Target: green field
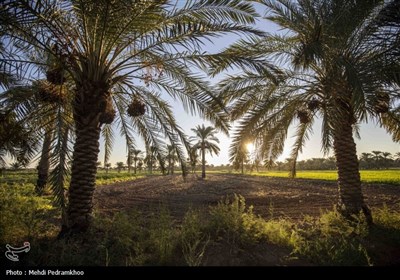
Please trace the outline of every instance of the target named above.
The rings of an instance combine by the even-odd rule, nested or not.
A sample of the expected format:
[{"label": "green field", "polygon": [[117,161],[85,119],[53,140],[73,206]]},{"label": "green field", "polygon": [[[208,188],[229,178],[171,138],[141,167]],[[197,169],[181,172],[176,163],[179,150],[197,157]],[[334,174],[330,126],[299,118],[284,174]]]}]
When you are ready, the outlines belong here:
[{"label": "green field", "polygon": [[[400,169],[393,169],[389,170],[360,170],[362,182],[367,183],[398,184],[400,185]],[[146,176],[147,174],[143,172],[143,173],[134,174],[123,171],[119,173],[114,170],[108,172],[108,173],[102,170],[97,173],[96,185],[103,185],[132,180]],[[36,180],[36,174],[35,170],[17,171],[12,171],[9,170],[0,178],[0,182],[7,183],[28,183],[35,184]],[[308,171],[297,171],[297,178],[304,179],[308,179],[327,180],[332,181],[337,180],[337,174],[336,170],[320,170],[312,171],[306,170]],[[288,178],[288,171],[265,171],[246,173],[244,174],[250,174],[253,176],[281,177]],[[207,170],[207,173],[212,174],[225,173],[239,174],[236,172],[220,171]],[[201,174],[198,170],[196,174]]]},{"label": "green field", "polygon": [[[134,180],[145,176],[145,173],[139,173],[137,174],[129,173],[126,171],[122,171],[119,173],[114,170],[107,172],[101,170],[97,172],[96,179],[96,185],[102,185],[111,184],[119,182]],[[37,179],[37,175],[36,170],[22,170],[18,171],[8,170],[0,177],[0,183],[4,183],[27,184],[35,184]]]},{"label": "green field", "polygon": [[[369,183],[375,183],[396,184],[400,184],[400,170],[360,170],[362,182]],[[297,178],[308,179],[328,180],[332,181],[337,180],[337,170],[323,170],[321,171],[297,171]],[[260,176],[281,177],[288,177],[288,171],[266,171],[264,172],[254,172],[250,175]]]}]

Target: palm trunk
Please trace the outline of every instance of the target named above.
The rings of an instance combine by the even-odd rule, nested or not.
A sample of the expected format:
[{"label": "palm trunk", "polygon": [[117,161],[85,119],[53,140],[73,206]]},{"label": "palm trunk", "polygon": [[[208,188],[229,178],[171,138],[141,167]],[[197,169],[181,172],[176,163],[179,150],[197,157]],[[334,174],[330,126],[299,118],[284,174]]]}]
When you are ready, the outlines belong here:
[{"label": "palm trunk", "polygon": [[76,136],[72,161],[71,178],[68,195],[67,220],[68,224],[59,235],[63,235],[63,231],[67,234],[81,233],[86,232],[91,224],[92,218],[91,216],[93,207],[93,195],[96,184],[97,161],[100,150],[100,137],[101,125],[104,123],[111,123],[116,115],[113,112],[112,101],[107,82],[86,80],[77,85],[74,103],[74,112],[75,132]]},{"label": "palm trunk", "polygon": [[40,195],[42,194],[48,180],[50,165],[50,156],[51,148],[52,136],[52,132],[50,131],[46,131],[43,143],[42,151],[40,160],[38,166],[38,177],[36,187],[36,192]]},{"label": "palm trunk", "polygon": [[132,162],[130,161],[132,161],[131,157],[131,153],[129,149],[128,150],[128,156],[127,160],[128,170],[128,174],[132,173],[131,172],[131,168]]},{"label": "palm trunk", "polygon": [[134,173],[136,176],[137,170],[137,162],[135,159],[134,164]]},{"label": "palm trunk", "polygon": [[[61,219],[62,227],[61,231],[63,234],[68,227],[68,219],[66,205],[66,200],[65,193],[64,191],[61,197],[60,203],[61,213]],[[68,141],[69,129],[67,128],[64,133],[62,137],[63,137],[62,141],[62,149],[60,150],[64,151],[60,154],[60,159],[59,163],[61,166],[65,166],[66,164],[67,159]],[[65,177],[63,177],[67,175],[63,174],[60,176],[63,176],[62,181],[64,182]],[[64,190],[64,185],[63,188]]]},{"label": "palm trunk", "polygon": [[370,210],[364,201],[361,187],[361,183],[359,169],[359,164],[356,151],[356,145],[353,138],[352,119],[353,119],[351,111],[343,109],[340,115],[343,119],[340,123],[340,127],[334,133],[334,141],[333,145],[336,158],[336,163],[338,171],[339,206],[339,210],[345,217],[350,218],[353,214],[357,215],[362,211],[366,218],[368,223],[372,225],[372,218]]},{"label": "palm trunk", "polygon": [[74,147],[71,181],[69,191],[69,203],[67,212],[69,227],[72,232],[85,232],[88,228],[91,222],[91,215],[93,206],[92,199],[95,188],[96,176],[96,166],[99,150],[100,126],[91,124],[86,126],[78,126],[76,130],[76,141]]},{"label": "palm trunk", "polygon": [[203,143],[201,147],[202,157],[202,177],[203,179],[206,178],[206,174],[205,165],[206,162],[205,157],[205,148]]},{"label": "palm trunk", "polygon": [[150,158],[150,163],[149,170],[149,174],[152,174],[153,162],[153,160],[151,156]]}]

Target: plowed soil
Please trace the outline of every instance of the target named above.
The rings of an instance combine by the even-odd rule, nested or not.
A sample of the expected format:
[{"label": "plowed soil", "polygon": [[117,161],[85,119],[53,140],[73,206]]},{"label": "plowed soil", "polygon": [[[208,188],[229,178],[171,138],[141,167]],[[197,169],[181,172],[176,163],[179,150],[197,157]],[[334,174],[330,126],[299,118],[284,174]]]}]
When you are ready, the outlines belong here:
[{"label": "plowed soil", "polygon": [[[180,219],[190,207],[194,209],[205,208],[216,203],[227,195],[240,194],[245,197],[247,205],[253,205],[255,213],[267,218],[272,217],[288,217],[295,220],[300,219],[305,215],[318,216],[324,209],[332,209],[337,200],[338,194],[336,182],[318,180],[292,179],[226,174],[210,175],[205,180],[201,180],[197,175],[190,175],[185,181],[180,175],[168,176],[152,176],[131,181],[108,185],[98,186],[95,193],[95,210],[105,213],[135,209],[143,212],[156,210],[160,205],[166,206],[175,218]],[[384,203],[391,209],[400,211],[400,185],[363,184],[363,191],[366,201],[370,207],[381,207]]]}]

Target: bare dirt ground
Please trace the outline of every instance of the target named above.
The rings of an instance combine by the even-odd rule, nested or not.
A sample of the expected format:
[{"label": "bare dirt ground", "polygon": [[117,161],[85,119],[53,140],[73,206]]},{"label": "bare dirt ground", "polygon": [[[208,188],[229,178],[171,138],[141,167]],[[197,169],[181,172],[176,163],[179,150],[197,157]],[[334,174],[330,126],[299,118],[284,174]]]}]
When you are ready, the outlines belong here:
[{"label": "bare dirt ground", "polygon": [[[207,175],[207,180],[202,180],[197,176],[192,175],[185,180],[180,176],[156,176],[139,179],[134,181],[98,186],[95,193],[95,210],[105,214],[122,211],[139,210],[145,215],[158,210],[161,205],[167,207],[172,215],[178,220],[182,218],[188,209],[203,209],[216,204],[227,195],[240,194],[245,197],[247,206],[253,205],[255,213],[266,218],[288,217],[294,220],[302,219],[304,215],[319,216],[322,210],[331,209],[337,200],[337,187],[336,182],[314,180],[274,178],[225,174]],[[306,260],[289,258],[291,249],[267,243],[261,243],[245,249],[233,248],[223,240],[207,247],[202,265],[210,266],[255,266],[304,266],[314,265]],[[400,185],[385,185],[369,184],[362,186],[367,203],[372,207],[381,207],[384,203],[391,209],[400,211]],[[381,260],[377,260],[376,264],[398,263],[399,250],[388,256],[388,250],[382,248]]]},{"label": "bare dirt ground", "polygon": [[[136,209],[144,212],[157,209],[161,205],[166,206],[175,218],[180,219],[190,207],[194,209],[202,208],[214,205],[227,195],[240,194],[245,197],[247,205],[253,205],[255,213],[267,218],[274,217],[288,217],[295,220],[300,219],[305,215],[318,216],[324,209],[332,209],[334,204],[337,200],[337,186],[335,182],[315,180],[275,178],[228,174],[219,174],[217,175],[207,175],[206,180],[201,180],[197,175],[191,175],[185,180],[180,176],[155,176],[109,185],[98,186],[95,193],[95,210],[105,213],[110,213],[125,210]],[[400,185],[363,184],[363,191],[368,205],[372,207],[381,207],[384,203],[391,209],[400,211]]]}]

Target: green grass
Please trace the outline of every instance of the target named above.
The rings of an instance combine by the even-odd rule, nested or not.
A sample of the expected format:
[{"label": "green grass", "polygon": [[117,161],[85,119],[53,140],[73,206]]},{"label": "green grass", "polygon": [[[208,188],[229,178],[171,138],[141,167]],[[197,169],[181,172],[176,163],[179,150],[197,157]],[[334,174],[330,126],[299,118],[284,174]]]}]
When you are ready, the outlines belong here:
[{"label": "green grass", "polygon": [[145,177],[146,175],[145,173],[141,173],[133,174],[133,172],[129,173],[126,171],[122,171],[119,173],[116,171],[109,171],[107,174],[105,171],[101,170],[100,172],[99,170],[96,176],[96,184],[99,185],[104,185],[111,184],[119,182],[129,181]]},{"label": "green grass", "polygon": [[[362,182],[367,183],[373,183],[396,184],[400,184],[400,170],[361,170],[360,173]],[[296,177],[303,179],[313,179],[334,181],[337,180],[337,170],[332,170],[310,171],[297,171]],[[250,175],[258,176],[281,177],[288,177],[288,171],[267,171],[263,172],[254,172]]]},{"label": "green grass", "polygon": [[[96,175],[96,184],[99,185],[113,184],[114,183],[134,180],[136,179],[145,177],[147,173],[141,173],[133,174],[133,172],[129,173],[126,171],[121,171],[119,174],[116,170],[112,170],[107,173],[103,170],[99,170]],[[19,170],[21,171],[6,170],[3,175],[0,179],[0,184],[36,184],[37,176],[37,170]]]}]

